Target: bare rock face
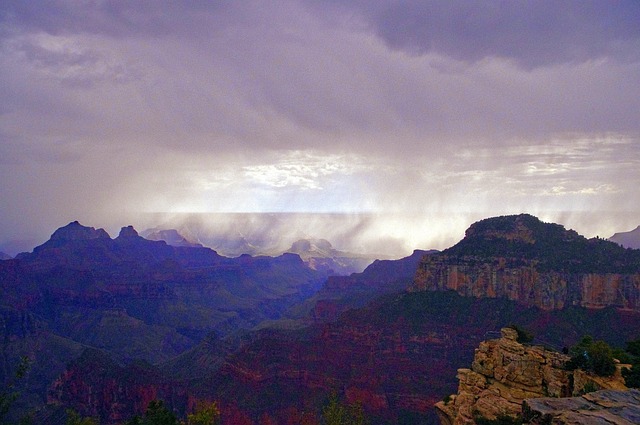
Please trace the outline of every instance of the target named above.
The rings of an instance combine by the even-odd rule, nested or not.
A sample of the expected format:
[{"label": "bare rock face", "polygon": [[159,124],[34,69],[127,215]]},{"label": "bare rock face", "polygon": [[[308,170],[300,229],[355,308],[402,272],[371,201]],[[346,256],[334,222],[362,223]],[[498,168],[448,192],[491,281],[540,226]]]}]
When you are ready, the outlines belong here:
[{"label": "bare rock face", "polygon": [[522,414],[522,404],[525,399],[548,397],[560,398],[580,394],[585,387],[625,389],[624,383],[619,371],[611,378],[594,377],[581,371],[568,371],[563,369],[563,365],[570,359],[567,355],[548,350],[539,346],[526,346],[517,342],[517,333],[514,329],[502,328],[501,338],[482,342],[477,349],[470,369],[459,369],[457,377],[459,381],[458,394],[450,396],[444,401],[436,403],[436,411],[443,425],[465,425],[476,424],[474,417],[481,416],[490,419],[494,419],[501,415],[516,416]]},{"label": "bare rock face", "polygon": [[603,390],[589,393],[579,397],[557,399],[553,398],[544,398],[525,400],[523,407],[523,419],[530,424],[578,425],[589,424],[628,425],[640,423],[640,390],[635,389],[627,391]]},{"label": "bare rock face", "polygon": [[615,307],[630,310],[640,311],[640,250],[626,250],[617,244],[597,238],[587,239],[556,224],[544,223],[532,216],[520,215],[493,218],[474,223],[467,231],[464,239],[454,246],[437,255],[425,256],[419,265],[411,291],[434,291],[453,290],[464,296],[499,298],[506,298],[525,305],[551,310],[574,306],[593,308]]},{"label": "bare rock face", "polygon": [[590,308],[603,308],[609,306],[640,311],[640,273],[576,273],[548,270],[540,271],[535,260],[497,258],[480,261],[475,258],[455,258],[443,256],[425,256],[417,272],[412,290],[453,290],[464,296],[498,298],[506,298],[528,306],[534,306],[547,310],[561,309],[570,306],[580,306]]}]

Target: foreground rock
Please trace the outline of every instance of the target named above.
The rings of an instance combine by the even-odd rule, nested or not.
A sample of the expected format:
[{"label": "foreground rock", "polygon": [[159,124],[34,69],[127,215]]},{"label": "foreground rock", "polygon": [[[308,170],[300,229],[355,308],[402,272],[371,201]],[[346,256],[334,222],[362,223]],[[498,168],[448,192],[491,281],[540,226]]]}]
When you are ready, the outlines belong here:
[{"label": "foreground rock", "polygon": [[610,378],[591,376],[580,370],[568,371],[563,368],[569,357],[563,354],[548,350],[539,346],[526,346],[517,342],[517,331],[504,327],[501,331],[502,338],[481,342],[475,354],[471,369],[458,369],[459,386],[457,395],[453,395],[435,405],[442,424],[449,425],[475,424],[477,416],[492,419],[505,415],[515,417],[522,414],[522,405],[525,399],[548,397],[568,397],[582,393],[587,388],[626,390],[619,370]]},{"label": "foreground rock", "polygon": [[557,399],[553,398],[544,398],[525,400],[523,407],[523,419],[526,423],[533,424],[575,425],[592,424],[627,425],[640,423],[640,390],[635,389],[627,391],[605,390],[589,393],[579,397]]}]

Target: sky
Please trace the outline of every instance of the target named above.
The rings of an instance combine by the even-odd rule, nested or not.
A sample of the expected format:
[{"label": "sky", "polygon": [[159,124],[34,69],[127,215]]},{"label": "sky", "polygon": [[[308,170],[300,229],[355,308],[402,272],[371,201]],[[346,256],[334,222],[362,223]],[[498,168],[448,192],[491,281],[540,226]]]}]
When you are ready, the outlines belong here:
[{"label": "sky", "polygon": [[45,240],[56,228],[74,220],[110,231],[129,224],[144,226],[151,213],[284,212],[364,214],[381,218],[367,223],[368,239],[393,237],[407,248],[444,248],[461,237],[469,223],[481,217],[526,212],[566,225],[590,237],[634,229],[640,222],[640,1],[456,1],[389,0],[157,1],[44,0],[33,2],[2,0],[0,12],[0,240]]}]

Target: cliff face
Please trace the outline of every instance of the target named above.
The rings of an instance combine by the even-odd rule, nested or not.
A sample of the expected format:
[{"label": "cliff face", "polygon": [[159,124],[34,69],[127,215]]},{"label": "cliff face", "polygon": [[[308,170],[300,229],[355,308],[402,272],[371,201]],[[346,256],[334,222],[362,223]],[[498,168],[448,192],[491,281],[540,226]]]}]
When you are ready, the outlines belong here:
[{"label": "cliff face", "polygon": [[60,405],[80,411],[83,415],[99,418],[101,423],[123,423],[135,414],[143,415],[150,401],[157,399],[170,400],[172,408],[182,412],[196,403],[189,395],[187,388],[179,383],[167,381],[154,366],[143,362],[134,363],[126,367],[121,367],[116,364],[105,354],[97,350],[88,349],[63,372],[51,385],[47,394],[47,402],[52,405]]},{"label": "cliff face", "polygon": [[436,403],[435,407],[443,425],[466,425],[475,424],[474,416],[481,416],[492,420],[501,415],[515,416],[522,414],[522,404],[525,399],[548,397],[568,397],[581,394],[586,386],[604,389],[626,389],[619,370],[610,378],[591,376],[579,370],[573,371],[564,370],[563,366],[570,357],[538,346],[525,346],[517,342],[517,334],[515,330],[504,327],[501,331],[502,338],[482,342],[477,350],[470,369],[459,369],[457,377],[459,381],[458,393],[447,400]]},{"label": "cliff face", "polygon": [[599,273],[574,273],[555,271],[540,271],[536,260],[512,260],[505,258],[493,258],[486,261],[473,257],[425,256],[418,267],[412,291],[430,291],[453,290],[463,296],[486,297],[504,297],[528,306],[536,306],[543,309],[560,309],[570,306],[580,306],[592,308],[601,308],[609,306],[640,311],[640,274]]},{"label": "cliff face", "polygon": [[385,294],[403,292],[411,286],[419,263],[424,255],[436,253],[438,251],[429,251],[415,250],[410,256],[397,260],[376,260],[372,263],[361,273],[354,273],[349,276],[330,276],[323,287],[312,297],[308,300],[302,310],[317,322],[326,322],[336,320],[340,314],[350,309],[362,307],[374,299]]},{"label": "cliff face", "polygon": [[527,305],[549,310],[575,306],[594,308],[612,307],[640,311],[640,250],[625,249],[618,245],[601,239],[587,239],[559,225],[544,223],[529,215],[521,215],[487,219],[474,224],[467,230],[464,240],[439,254],[424,256],[418,267],[411,291],[430,291],[453,290],[464,296],[497,298],[502,297]]}]

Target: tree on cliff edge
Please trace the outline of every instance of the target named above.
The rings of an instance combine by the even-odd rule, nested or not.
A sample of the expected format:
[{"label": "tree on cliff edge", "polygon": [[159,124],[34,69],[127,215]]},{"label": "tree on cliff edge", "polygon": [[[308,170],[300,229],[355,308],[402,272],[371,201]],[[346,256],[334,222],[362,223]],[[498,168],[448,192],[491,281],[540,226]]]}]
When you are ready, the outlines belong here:
[{"label": "tree on cliff edge", "polygon": [[567,364],[567,369],[572,370],[579,368],[587,372],[591,372],[601,376],[612,376],[615,372],[616,368],[611,347],[605,341],[595,341],[589,336],[585,336],[579,343],[570,350],[571,358]]},{"label": "tree on cliff edge", "polygon": [[352,404],[346,405],[338,400],[338,396],[336,394],[332,394],[329,398],[329,404],[323,408],[323,414],[322,416],[324,425],[363,425],[366,423],[362,406],[358,404]]}]

